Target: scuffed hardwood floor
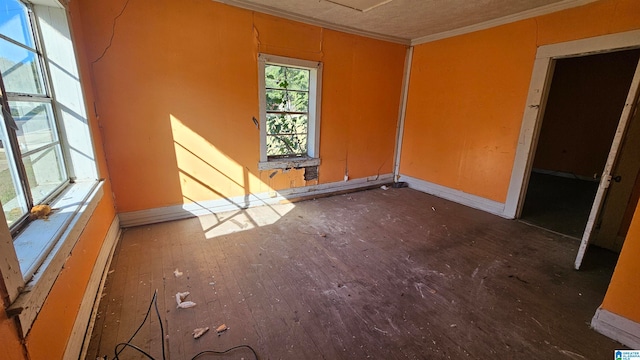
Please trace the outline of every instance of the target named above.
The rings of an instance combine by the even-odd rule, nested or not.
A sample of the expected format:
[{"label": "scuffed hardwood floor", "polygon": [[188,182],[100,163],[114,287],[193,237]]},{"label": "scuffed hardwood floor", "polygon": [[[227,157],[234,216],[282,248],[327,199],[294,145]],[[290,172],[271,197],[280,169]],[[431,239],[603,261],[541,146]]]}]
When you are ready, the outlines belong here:
[{"label": "scuffed hardwood floor", "polygon": [[[258,208],[127,229],[118,244],[108,276],[86,359],[113,358],[115,343],[127,341],[142,321],[156,288],[169,359],[190,359],[202,349],[222,350],[241,344],[250,344],[263,359],[609,359],[619,344],[589,329],[589,324],[606,291],[616,260],[614,255],[596,248],[590,249],[582,271],[573,271],[572,264],[579,244],[574,240],[405,188],[384,190],[378,189],[277,206]],[[160,359],[162,338],[154,311],[132,343]],[[241,349],[224,356],[204,356],[198,359],[254,359],[250,351]],[[194,308],[176,309],[175,293],[189,291]],[[120,359],[142,359],[146,358],[128,348],[120,354]],[[198,340],[192,338],[193,329],[206,326],[212,329]],[[218,336],[213,329],[224,322],[230,329]],[[175,277],[176,269],[184,274]]]}]

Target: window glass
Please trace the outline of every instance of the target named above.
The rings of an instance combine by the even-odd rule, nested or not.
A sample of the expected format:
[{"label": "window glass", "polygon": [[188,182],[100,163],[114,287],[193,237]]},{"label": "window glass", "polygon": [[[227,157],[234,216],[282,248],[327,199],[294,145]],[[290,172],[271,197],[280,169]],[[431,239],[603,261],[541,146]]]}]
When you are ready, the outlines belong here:
[{"label": "window glass", "polygon": [[[10,226],[24,215],[28,210],[27,205],[19,184],[19,176],[15,164],[12,160],[11,147],[5,130],[4,123],[0,123],[0,198],[5,216],[9,226]],[[1,110],[0,112],[0,119],[3,119]]]},{"label": "window glass", "polygon": [[35,35],[28,6],[18,0],[0,0],[0,74],[5,87],[5,93],[0,97],[11,113],[4,113],[2,128],[0,163],[0,198],[9,225],[14,235],[25,222],[25,216],[32,206],[46,202],[68,179],[62,148],[58,136],[57,124],[51,98],[48,95],[42,64],[43,60],[40,54],[35,50],[41,47],[36,42],[40,37]]},{"label": "window glass", "polygon": [[20,0],[0,0],[0,34],[12,39],[30,48],[34,49],[34,37],[31,28],[28,10]]},{"label": "window glass", "polygon": [[309,101],[309,86],[310,70],[279,65],[265,64],[266,133],[267,156],[295,156],[307,154],[307,144]]},{"label": "window glass", "polygon": [[10,93],[18,93],[42,95],[46,94],[37,53],[23,48],[0,38],[0,69],[5,85],[6,91]]},{"label": "window glass", "polygon": [[304,115],[276,114],[267,114],[267,156],[302,155],[307,154],[307,138],[308,116]]},{"label": "window glass", "polygon": [[23,157],[23,164],[28,178],[29,188],[34,204],[42,203],[45,199],[61,185],[66,182],[67,178],[63,165],[60,147],[58,144],[44,149]]},{"label": "window glass", "polygon": [[57,140],[57,135],[54,130],[55,126],[51,104],[39,102],[10,102],[11,113],[18,128],[16,133],[21,153],[23,153],[37,149],[50,144]]}]

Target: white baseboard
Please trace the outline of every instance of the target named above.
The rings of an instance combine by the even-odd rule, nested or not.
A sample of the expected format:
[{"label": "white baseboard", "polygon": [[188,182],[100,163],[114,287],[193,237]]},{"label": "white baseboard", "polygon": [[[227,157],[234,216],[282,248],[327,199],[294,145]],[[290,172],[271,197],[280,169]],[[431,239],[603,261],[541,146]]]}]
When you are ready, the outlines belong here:
[{"label": "white baseboard", "polygon": [[120,225],[118,216],[115,216],[105,236],[102,246],[95,263],[86,289],[70,336],[65,351],[63,360],[73,360],[84,359],[89,344],[89,340],[92,332],[99,301],[114,250],[120,235]]},{"label": "white baseboard", "polygon": [[351,190],[392,183],[394,174],[385,174],[370,177],[295,188],[272,192],[262,193],[215,200],[211,200],[172,206],[128,212],[118,214],[120,220],[120,224],[123,228],[181,219],[253,207],[257,206],[278,204],[282,201],[305,197],[315,196],[337,192]]},{"label": "white baseboard", "polygon": [[467,206],[494,214],[503,217],[507,217],[504,213],[505,204],[453,189],[429,182],[409,176],[401,174],[399,181],[406,182],[410,188],[414,189]]},{"label": "white baseboard", "polygon": [[610,338],[619,342],[632,349],[640,349],[640,323],[633,321],[599,307],[591,322],[591,327],[596,331]]}]

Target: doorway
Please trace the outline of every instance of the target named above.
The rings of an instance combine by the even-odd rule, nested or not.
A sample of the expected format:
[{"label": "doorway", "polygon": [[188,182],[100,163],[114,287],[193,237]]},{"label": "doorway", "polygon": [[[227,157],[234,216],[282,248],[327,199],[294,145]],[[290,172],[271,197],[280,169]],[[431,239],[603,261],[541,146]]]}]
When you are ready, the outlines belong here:
[{"label": "doorway", "polygon": [[[620,118],[640,56],[640,49],[635,49],[554,60],[555,65],[540,129],[536,149],[528,179],[526,194],[520,217],[522,221],[574,238],[580,239],[583,235]],[[626,191],[626,199],[617,199],[616,207],[623,207],[617,226],[624,223],[622,219],[637,192]],[[617,235],[615,244],[609,241],[598,241],[596,245],[619,251],[621,237]],[[626,183],[636,184],[637,168],[632,179],[625,179]]]}]

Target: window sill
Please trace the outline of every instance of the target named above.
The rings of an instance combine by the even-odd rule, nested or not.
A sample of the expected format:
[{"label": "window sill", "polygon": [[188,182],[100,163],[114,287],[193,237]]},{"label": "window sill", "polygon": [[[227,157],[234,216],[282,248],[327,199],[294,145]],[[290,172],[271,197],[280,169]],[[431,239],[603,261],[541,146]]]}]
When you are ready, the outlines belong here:
[{"label": "window sill", "polygon": [[273,159],[266,161],[262,161],[258,163],[258,170],[284,169],[299,168],[313,166],[317,166],[321,163],[319,158],[303,157],[297,157],[295,158],[283,158]]},{"label": "window sill", "polygon": [[26,286],[21,291],[16,300],[7,310],[7,316],[18,316],[23,336],[26,336],[61,270],[64,264],[103,195],[102,181],[79,181],[71,185],[51,206],[54,210],[47,220],[35,220],[21,233],[14,239],[14,245]]}]

